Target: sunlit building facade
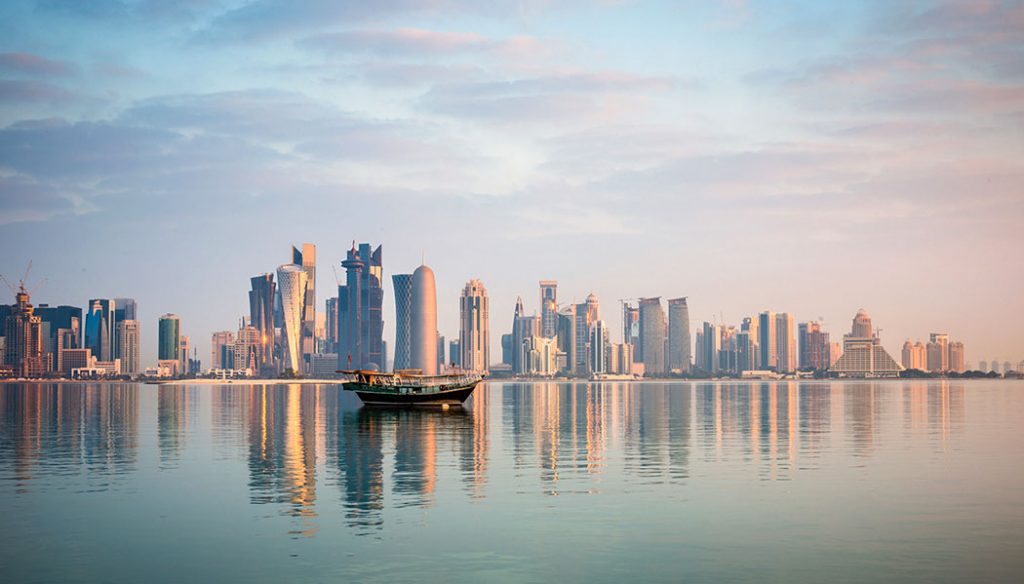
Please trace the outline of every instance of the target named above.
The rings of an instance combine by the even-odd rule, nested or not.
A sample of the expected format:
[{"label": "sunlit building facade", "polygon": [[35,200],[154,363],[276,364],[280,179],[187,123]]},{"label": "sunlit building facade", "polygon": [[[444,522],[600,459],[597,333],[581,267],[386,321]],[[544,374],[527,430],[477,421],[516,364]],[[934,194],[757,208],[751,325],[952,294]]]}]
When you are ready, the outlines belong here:
[{"label": "sunlit building facade", "polygon": [[688,306],[686,297],[668,299],[668,367],[671,372],[688,373],[691,365],[691,341]]},{"label": "sunlit building facade", "polygon": [[411,341],[410,352],[411,368],[421,370],[424,375],[433,375],[437,373],[438,359],[438,349],[436,288],[434,272],[427,265],[422,265],[413,273],[410,317],[410,333]]},{"label": "sunlit building facade", "polygon": [[[846,377],[897,377],[903,369],[886,351],[882,346],[879,338],[873,331],[870,318],[864,309],[860,309],[854,319],[850,334],[844,337],[842,355],[831,368],[832,375]],[[866,333],[870,335],[866,337],[854,336]]]},{"label": "sunlit building facade", "polygon": [[487,373],[490,364],[489,347],[490,343],[489,332],[489,301],[487,291],[481,281],[474,279],[466,283],[460,298],[460,326],[458,343],[459,355],[456,364],[466,370]]},{"label": "sunlit building facade", "polygon": [[639,299],[639,325],[641,350],[645,376],[657,376],[666,374],[665,346],[666,342],[666,320],[660,297]]},{"label": "sunlit building facade", "polygon": [[291,371],[294,375],[303,373],[302,340],[303,309],[305,298],[307,273],[301,266],[294,264],[285,264],[278,268],[277,275],[281,304],[282,317],[281,336],[282,360],[282,371]]}]

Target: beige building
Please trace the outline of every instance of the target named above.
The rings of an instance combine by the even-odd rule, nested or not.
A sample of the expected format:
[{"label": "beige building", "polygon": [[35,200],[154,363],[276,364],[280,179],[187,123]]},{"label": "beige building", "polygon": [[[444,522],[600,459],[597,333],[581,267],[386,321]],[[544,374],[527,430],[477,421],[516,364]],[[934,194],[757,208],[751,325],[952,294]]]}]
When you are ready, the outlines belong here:
[{"label": "beige building", "polygon": [[490,364],[489,347],[489,301],[487,291],[480,280],[474,279],[466,283],[460,298],[459,361],[460,366],[466,370],[487,373]]}]

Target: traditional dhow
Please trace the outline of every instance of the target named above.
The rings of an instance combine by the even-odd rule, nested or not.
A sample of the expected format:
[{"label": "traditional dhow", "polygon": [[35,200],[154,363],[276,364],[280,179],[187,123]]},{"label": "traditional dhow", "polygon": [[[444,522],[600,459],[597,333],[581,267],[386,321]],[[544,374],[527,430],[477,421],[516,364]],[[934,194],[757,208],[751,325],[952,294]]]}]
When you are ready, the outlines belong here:
[{"label": "traditional dhow", "polygon": [[419,370],[399,371],[391,373],[363,370],[348,370],[340,372],[353,378],[343,384],[344,390],[356,392],[365,405],[378,406],[460,406],[471,394],[483,377],[479,374],[459,371],[441,375],[422,375]]}]

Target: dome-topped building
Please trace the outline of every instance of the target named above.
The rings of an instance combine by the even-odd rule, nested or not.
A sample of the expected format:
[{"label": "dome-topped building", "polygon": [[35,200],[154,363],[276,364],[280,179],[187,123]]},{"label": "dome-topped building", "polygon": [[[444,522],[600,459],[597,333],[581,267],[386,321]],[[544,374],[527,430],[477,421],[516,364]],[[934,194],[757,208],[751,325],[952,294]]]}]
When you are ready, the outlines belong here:
[{"label": "dome-topped building", "polygon": [[436,375],[438,363],[437,350],[437,315],[436,290],[434,272],[427,265],[421,265],[412,275],[412,292],[410,312],[410,368],[420,369],[424,375]]},{"label": "dome-topped building", "polygon": [[851,337],[862,338],[870,338],[873,336],[873,332],[871,318],[865,309],[861,308],[857,312],[852,322]]},{"label": "dome-topped building", "polygon": [[867,312],[862,308],[855,315],[850,333],[843,338],[843,354],[830,370],[834,375],[842,377],[897,377],[903,369],[887,352],[881,344],[879,337],[875,336],[872,326],[871,319]]}]

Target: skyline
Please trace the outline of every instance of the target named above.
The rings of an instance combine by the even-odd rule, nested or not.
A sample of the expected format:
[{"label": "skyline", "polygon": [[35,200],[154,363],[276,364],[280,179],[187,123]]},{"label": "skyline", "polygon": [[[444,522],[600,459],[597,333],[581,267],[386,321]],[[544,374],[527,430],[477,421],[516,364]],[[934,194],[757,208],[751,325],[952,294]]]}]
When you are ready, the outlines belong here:
[{"label": "skyline", "polygon": [[438,321],[446,339],[457,338],[458,294],[469,279],[482,280],[490,296],[492,361],[517,295],[524,298],[526,314],[542,314],[535,286],[544,277],[560,281],[560,302],[581,302],[592,291],[610,308],[619,298],[688,296],[691,321],[737,323],[766,309],[793,313],[797,322],[821,319],[834,335],[861,306],[884,326],[884,347],[895,356],[904,342],[944,331],[966,343],[969,361],[1018,361],[1024,353],[1024,279],[1014,265],[1023,248],[1024,73],[1019,66],[1024,38],[1024,6],[1015,2],[889,3],[552,4],[527,2],[504,5],[394,3],[365,12],[358,6],[260,1],[166,5],[147,1],[102,3],[7,2],[0,11],[0,244],[12,252],[0,259],[0,273],[14,280],[33,259],[35,275],[50,280],[31,301],[86,308],[89,298],[137,298],[143,363],[155,361],[157,318],[174,312],[203,359],[213,331],[231,329],[246,311],[247,280],[287,262],[292,244],[309,241],[320,247],[315,289],[328,291],[352,239],[386,244],[384,322],[388,347],[395,346],[391,275],[412,273],[424,254],[437,275]]}]

